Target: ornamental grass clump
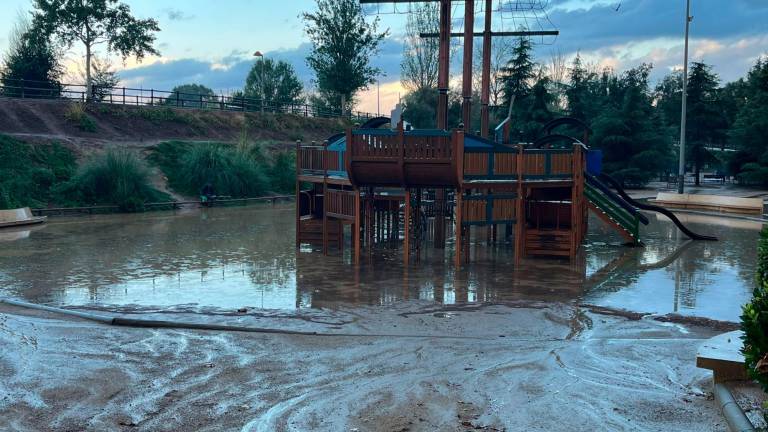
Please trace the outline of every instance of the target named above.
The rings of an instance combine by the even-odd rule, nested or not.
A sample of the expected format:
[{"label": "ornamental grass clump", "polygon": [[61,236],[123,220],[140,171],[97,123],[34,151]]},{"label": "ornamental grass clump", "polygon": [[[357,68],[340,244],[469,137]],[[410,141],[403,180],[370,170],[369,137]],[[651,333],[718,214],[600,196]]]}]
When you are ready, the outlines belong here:
[{"label": "ornamental grass clump", "polygon": [[116,205],[123,211],[140,211],[144,209],[144,204],[148,202],[167,200],[167,196],[152,186],[148,169],[143,162],[136,154],[125,150],[109,150],[96,156],[81,166],[76,175],[59,190],[59,196],[73,204],[88,205],[102,204]]}]

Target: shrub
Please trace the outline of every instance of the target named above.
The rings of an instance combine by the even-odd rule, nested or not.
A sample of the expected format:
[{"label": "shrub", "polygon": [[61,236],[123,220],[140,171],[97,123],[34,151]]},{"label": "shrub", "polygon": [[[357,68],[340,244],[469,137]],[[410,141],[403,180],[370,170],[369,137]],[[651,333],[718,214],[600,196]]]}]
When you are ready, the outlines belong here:
[{"label": "shrub", "polygon": [[57,191],[59,198],[69,203],[86,205],[99,204],[113,204],[119,206],[122,211],[142,211],[146,202],[164,200],[169,198],[151,186],[148,170],[140,159],[133,153],[122,150],[110,150],[96,156],[80,168],[75,176],[68,182],[62,185]]},{"label": "shrub", "polygon": [[742,166],[742,171],[737,175],[737,179],[742,183],[748,185],[763,185],[768,184],[768,167],[760,165],[759,163],[751,162],[752,163],[747,163]]},{"label": "shrub", "polygon": [[27,206],[38,207],[47,205],[51,198],[51,190],[59,184],[68,180],[73,174],[75,170],[75,161],[74,154],[68,149],[58,144],[31,145],[6,136],[0,135],[0,209],[23,207]]},{"label": "shrub", "polygon": [[224,145],[210,144],[194,146],[181,160],[181,170],[186,173],[185,179],[184,190],[189,193],[197,193],[207,183],[211,183],[216,194],[238,198],[243,197],[251,197],[263,195],[267,189],[267,179],[260,166],[249,154],[235,150]]},{"label": "shrub", "polygon": [[296,183],[295,152],[287,151],[283,151],[276,154],[270,168],[270,179],[273,191],[284,193],[295,192]]},{"label": "shrub", "polygon": [[76,102],[70,104],[65,111],[65,119],[77,126],[80,130],[88,132],[94,132],[97,130],[97,126],[95,122],[87,113],[86,107],[85,103]]},{"label": "shrub", "polygon": [[756,280],[757,285],[753,293],[753,299],[743,307],[741,328],[744,333],[744,346],[742,350],[749,375],[761,384],[764,390],[768,393],[768,226],[761,233],[758,248],[758,258]]}]

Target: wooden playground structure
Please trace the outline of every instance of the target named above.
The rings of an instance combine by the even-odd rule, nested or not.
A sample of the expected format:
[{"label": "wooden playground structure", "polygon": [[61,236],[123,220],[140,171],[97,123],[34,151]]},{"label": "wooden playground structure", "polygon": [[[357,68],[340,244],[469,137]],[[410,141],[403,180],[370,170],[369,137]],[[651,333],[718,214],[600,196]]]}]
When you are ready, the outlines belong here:
[{"label": "wooden playground structure", "polygon": [[[557,31],[492,31],[493,0],[484,0],[484,31],[474,33],[475,0],[464,0],[464,33],[451,33],[451,0],[430,0],[439,3],[439,33],[420,36],[439,38],[436,129],[405,130],[403,121],[377,118],[333,136],[319,144],[296,143],[296,243],[320,244],[324,253],[345,247],[345,231],[349,228],[354,262],[358,264],[364,247],[369,253],[375,246],[402,247],[405,263],[420,259],[421,250],[430,240],[435,248],[444,249],[447,239],[454,238],[456,267],[468,261],[472,236],[485,236],[488,243],[509,239],[513,242],[516,261],[533,256],[575,257],[587,231],[589,210],[618,231],[628,244],[639,245],[639,225],[649,220],[638,211],[645,206],[633,201],[617,186],[618,195],[599,178],[600,153],[588,149],[589,126],[570,118],[556,119],[543,127],[537,139],[530,143],[511,142],[512,123],[509,117],[497,127],[494,139],[490,139],[489,104],[491,44],[494,37],[557,34]],[[448,129],[448,101],[450,37],[463,36],[462,125],[455,129]],[[471,135],[471,124],[473,37],[483,37],[482,47],[480,132]],[[360,0],[360,3],[408,3],[408,0]],[[577,138],[561,133],[563,129]]]},{"label": "wooden playground structure", "polygon": [[[587,212],[591,208],[620,232],[629,243],[639,243],[637,226],[641,220],[638,214],[624,209],[607,193],[589,185],[585,176],[587,150],[584,143],[559,135],[549,135],[538,143],[509,145],[488,140],[462,131],[426,130],[403,131],[402,121],[397,129],[369,127],[348,130],[319,145],[297,144],[297,185],[296,242],[321,245],[325,254],[332,248],[343,249],[345,227],[349,226],[354,259],[358,263],[363,247],[369,251],[376,245],[393,246],[401,242],[405,261],[418,256],[427,239],[432,239],[436,248],[444,247],[451,225],[455,246],[455,261],[458,266],[469,258],[470,237],[484,231],[488,242],[495,243],[503,227],[505,237],[512,237],[516,259],[532,256],[575,257],[587,229]],[[566,142],[554,147],[552,141]],[[390,124],[383,118],[378,124]],[[302,184],[310,186],[302,190],[298,189]]]}]

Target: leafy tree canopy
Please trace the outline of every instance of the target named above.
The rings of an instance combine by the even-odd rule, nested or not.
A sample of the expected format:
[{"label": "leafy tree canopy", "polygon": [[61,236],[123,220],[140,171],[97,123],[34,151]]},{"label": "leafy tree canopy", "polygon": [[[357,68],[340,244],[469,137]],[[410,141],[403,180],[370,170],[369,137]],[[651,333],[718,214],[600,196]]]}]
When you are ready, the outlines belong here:
[{"label": "leafy tree canopy", "polygon": [[303,86],[291,65],[283,61],[276,62],[271,59],[265,59],[256,62],[252,67],[246,79],[246,83],[243,92],[243,97],[263,100],[270,106],[275,105],[279,106],[302,103]]},{"label": "leafy tree canopy", "polygon": [[35,10],[33,11],[34,25],[44,33],[54,35],[65,48],[71,48],[76,41],[82,43],[86,52],[86,85],[91,89],[92,58],[95,48],[104,44],[108,52],[114,52],[125,58],[132,56],[140,61],[148,54],[160,55],[153,45],[155,38],[155,33],[160,30],[158,23],[155,19],[137,19],[132,14],[129,6],[116,0],[32,0]]},{"label": "leafy tree canopy", "polygon": [[317,83],[320,91],[339,95],[342,101],[350,100],[358,90],[362,89],[375,82],[375,78],[381,73],[380,69],[371,66],[370,59],[378,53],[380,42],[389,32],[378,33],[378,18],[371,23],[366,22],[361,5],[355,0],[317,0],[317,11],[310,13],[303,13],[302,16],[306,24],[305,30],[313,45],[312,52],[307,58],[308,65],[315,71]]}]

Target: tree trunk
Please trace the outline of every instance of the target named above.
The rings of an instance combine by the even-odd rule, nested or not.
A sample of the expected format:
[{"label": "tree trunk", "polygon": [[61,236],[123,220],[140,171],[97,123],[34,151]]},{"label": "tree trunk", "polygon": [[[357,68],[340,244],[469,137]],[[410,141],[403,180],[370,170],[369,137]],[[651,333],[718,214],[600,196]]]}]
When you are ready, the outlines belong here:
[{"label": "tree trunk", "polygon": [[87,96],[86,98],[89,102],[92,98],[93,94],[92,84],[91,69],[91,58],[92,56],[91,51],[91,47],[89,44],[85,44],[86,50],[86,92]]},{"label": "tree trunk", "polygon": [[341,115],[342,117],[346,116],[346,96],[345,94],[341,94]]},{"label": "tree trunk", "polygon": [[700,175],[701,165],[699,161],[697,159],[695,162],[695,186],[700,186]]}]

